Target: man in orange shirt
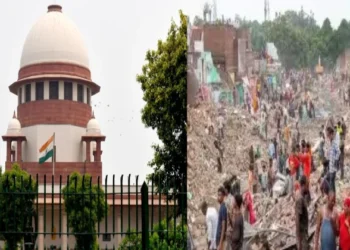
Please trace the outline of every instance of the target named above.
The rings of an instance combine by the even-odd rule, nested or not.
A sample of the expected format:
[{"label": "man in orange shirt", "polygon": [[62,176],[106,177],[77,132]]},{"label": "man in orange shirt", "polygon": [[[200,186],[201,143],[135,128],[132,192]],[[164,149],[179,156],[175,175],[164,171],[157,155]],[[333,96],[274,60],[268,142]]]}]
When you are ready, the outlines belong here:
[{"label": "man in orange shirt", "polygon": [[308,181],[309,181],[310,176],[311,172],[311,158],[310,145],[308,142],[303,148],[303,152],[300,157],[303,164],[303,172],[305,176],[306,176]]},{"label": "man in orange shirt", "polygon": [[288,159],[288,162],[290,169],[291,176],[293,176],[293,179],[296,174],[298,170],[299,172],[299,167],[300,163],[299,158],[296,153],[296,148],[293,148],[291,153]]}]

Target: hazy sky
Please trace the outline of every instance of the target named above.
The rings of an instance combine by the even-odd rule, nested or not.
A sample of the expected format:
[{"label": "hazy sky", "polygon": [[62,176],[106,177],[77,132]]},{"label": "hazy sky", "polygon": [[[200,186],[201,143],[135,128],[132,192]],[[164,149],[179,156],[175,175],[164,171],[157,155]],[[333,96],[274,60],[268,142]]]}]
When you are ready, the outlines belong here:
[{"label": "hazy sky", "polygon": [[[322,23],[325,18],[329,16],[333,27],[337,27],[339,25],[342,18],[349,20],[350,0],[334,0],[330,1],[326,0],[269,0],[270,4],[270,17],[273,18],[276,11],[284,11],[288,9],[299,10],[303,5],[304,11],[309,12],[312,10],[318,23]],[[224,16],[233,18],[236,14],[247,17],[249,19],[255,19],[261,21],[264,19],[264,0],[217,0],[217,9],[218,17]],[[203,16],[202,11],[205,2],[212,3],[214,1],[196,0],[187,1],[190,6],[185,9],[189,15],[193,17],[197,15]]]},{"label": "hazy sky", "polygon": [[[101,86],[101,92],[92,98],[93,103],[101,103],[98,107],[94,107],[95,115],[101,125],[102,133],[108,137],[102,145],[103,176],[116,174],[118,181],[121,174],[139,175],[141,180],[153,170],[146,165],[153,157],[152,143],[157,142],[157,134],[150,129],[146,129],[141,121],[140,112],[144,104],[142,100],[142,92],[140,86],[136,81],[136,74],[140,73],[147,49],[156,48],[158,39],[165,39],[173,17],[178,22],[178,9],[186,7],[187,0],[130,0],[126,1],[110,0],[97,1],[77,0],[14,0],[3,2],[1,7],[0,24],[0,29],[3,33],[0,43],[0,70],[1,82],[0,86],[1,116],[0,131],[2,136],[6,133],[7,125],[17,105],[17,97],[9,92],[8,86],[17,79],[23,44],[28,33],[32,26],[47,10],[48,5],[55,3],[62,5],[64,14],[68,15],[79,28],[85,40],[90,55],[90,66],[93,81]],[[5,142],[0,142],[0,164],[4,165],[6,148]]]}]

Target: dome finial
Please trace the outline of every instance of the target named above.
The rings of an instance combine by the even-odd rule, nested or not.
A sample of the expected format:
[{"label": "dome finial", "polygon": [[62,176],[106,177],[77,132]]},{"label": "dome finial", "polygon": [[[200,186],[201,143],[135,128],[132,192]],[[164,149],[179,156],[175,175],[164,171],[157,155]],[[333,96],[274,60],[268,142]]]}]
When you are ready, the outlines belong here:
[{"label": "dome finial", "polygon": [[13,114],[13,118],[16,119],[17,117],[16,116],[16,112],[14,110]]},{"label": "dome finial", "polygon": [[56,4],[51,4],[53,5],[49,5],[48,8],[48,12],[62,12],[62,7],[60,5]]},{"label": "dome finial", "polygon": [[91,119],[95,119],[94,111],[92,111],[92,114]]}]

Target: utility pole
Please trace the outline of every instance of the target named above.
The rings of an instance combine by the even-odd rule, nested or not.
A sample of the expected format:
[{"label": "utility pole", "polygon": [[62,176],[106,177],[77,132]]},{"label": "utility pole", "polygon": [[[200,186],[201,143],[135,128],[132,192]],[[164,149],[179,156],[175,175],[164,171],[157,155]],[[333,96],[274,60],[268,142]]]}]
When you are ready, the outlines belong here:
[{"label": "utility pole", "polygon": [[265,0],[264,5],[264,21],[269,21],[270,19],[270,11],[269,0]]},{"label": "utility pole", "polygon": [[216,22],[217,18],[217,0],[213,0],[213,22]]}]

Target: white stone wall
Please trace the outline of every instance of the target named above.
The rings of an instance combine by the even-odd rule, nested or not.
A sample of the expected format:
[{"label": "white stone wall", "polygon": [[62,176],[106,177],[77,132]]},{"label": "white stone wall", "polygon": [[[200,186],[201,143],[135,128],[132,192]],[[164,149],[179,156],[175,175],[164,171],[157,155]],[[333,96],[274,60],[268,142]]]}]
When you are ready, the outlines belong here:
[{"label": "white stone wall", "polygon": [[[23,161],[26,162],[37,162],[39,158],[39,149],[55,132],[56,158],[56,162],[82,162],[86,160],[85,154],[86,152],[85,147],[85,143],[81,142],[81,136],[86,134],[86,130],[87,129],[71,125],[35,125],[31,126],[22,128],[22,133],[27,137],[27,141],[23,143],[22,153]],[[93,159],[92,152],[92,144],[91,147],[91,159]]]}]

